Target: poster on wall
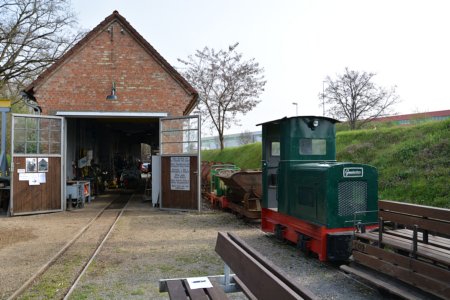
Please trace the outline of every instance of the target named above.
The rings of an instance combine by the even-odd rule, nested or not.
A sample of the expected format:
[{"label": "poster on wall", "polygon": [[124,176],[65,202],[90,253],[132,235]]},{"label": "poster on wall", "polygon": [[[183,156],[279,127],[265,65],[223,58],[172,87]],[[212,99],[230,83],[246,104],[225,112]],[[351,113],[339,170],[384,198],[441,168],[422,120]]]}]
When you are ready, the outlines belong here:
[{"label": "poster on wall", "polygon": [[38,172],[48,172],[48,158],[38,158]]},{"label": "poster on wall", "polygon": [[37,170],[37,159],[35,158],[26,158],[26,172],[36,172]]},{"label": "poster on wall", "polygon": [[171,157],[170,166],[170,174],[171,190],[188,191],[190,190],[190,157]]}]

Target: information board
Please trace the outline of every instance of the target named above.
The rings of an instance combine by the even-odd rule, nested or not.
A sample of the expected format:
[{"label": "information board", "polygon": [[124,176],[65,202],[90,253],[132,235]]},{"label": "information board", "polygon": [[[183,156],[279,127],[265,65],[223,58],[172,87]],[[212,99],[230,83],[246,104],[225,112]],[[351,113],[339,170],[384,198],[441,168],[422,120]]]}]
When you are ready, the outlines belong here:
[{"label": "information board", "polygon": [[170,168],[171,190],[190,191],[190,157],[171,157]]}]

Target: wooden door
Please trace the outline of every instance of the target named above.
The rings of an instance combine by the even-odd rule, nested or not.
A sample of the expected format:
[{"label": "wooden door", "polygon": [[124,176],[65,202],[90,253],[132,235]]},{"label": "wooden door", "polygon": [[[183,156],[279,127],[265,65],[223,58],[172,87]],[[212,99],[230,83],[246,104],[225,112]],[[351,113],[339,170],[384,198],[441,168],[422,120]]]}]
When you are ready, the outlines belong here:
[{"label": "wooden door", "polygon": [[63,167],[62,163],[64,122],[62,117],[47,116],[25,115],[13,114],[12,119],[12,133],[11,146],[12,150],[11,173],[11,192],[10,213],[12,216],[17,215],[43,213],[63,210]]},{"label": "wooden door", "polygon": [[186,117],[166,118],[160,120],[160,143],[161,165],[161,199],[160,207],[164,209],[191,210],[201,210],[200,193],[200,176],[199,172],[200,166],[200,121],[199,116],[190,116]]}]

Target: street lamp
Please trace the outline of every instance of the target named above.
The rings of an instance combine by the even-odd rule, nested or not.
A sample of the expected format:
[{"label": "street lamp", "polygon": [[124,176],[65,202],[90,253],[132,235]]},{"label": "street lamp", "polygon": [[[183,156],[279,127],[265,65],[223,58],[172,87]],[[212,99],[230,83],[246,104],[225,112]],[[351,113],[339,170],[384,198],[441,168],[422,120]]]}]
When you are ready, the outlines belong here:
[{"label": "street lamp", "polygon": [[298,116],[298,103],[296,102],[291,103],[296,106],[296,116]]}]

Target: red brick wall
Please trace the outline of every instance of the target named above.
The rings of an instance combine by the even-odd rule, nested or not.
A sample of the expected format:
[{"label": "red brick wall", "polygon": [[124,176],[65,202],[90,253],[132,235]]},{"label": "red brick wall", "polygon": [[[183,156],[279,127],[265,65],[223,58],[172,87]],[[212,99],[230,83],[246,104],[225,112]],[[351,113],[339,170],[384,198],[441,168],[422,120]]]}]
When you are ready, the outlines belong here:
[{"label": "red brick wall", "polygon": [[[45,80],[34,88],[34,95],[43,110],[43,114],[54,114],[58,111],[96,111],[119,112],[166,112],[173,116],[181,116],[192,97],[182,87],[128,32],[120,33],[122,26],[117,22],[112,25],[113,31],[113,37],[106,29],[101,31],[76,52],[67,59]],[[106,100],[106,96],[110,94],[113,80],[116,84],[116,93],[118,100]]]}]

